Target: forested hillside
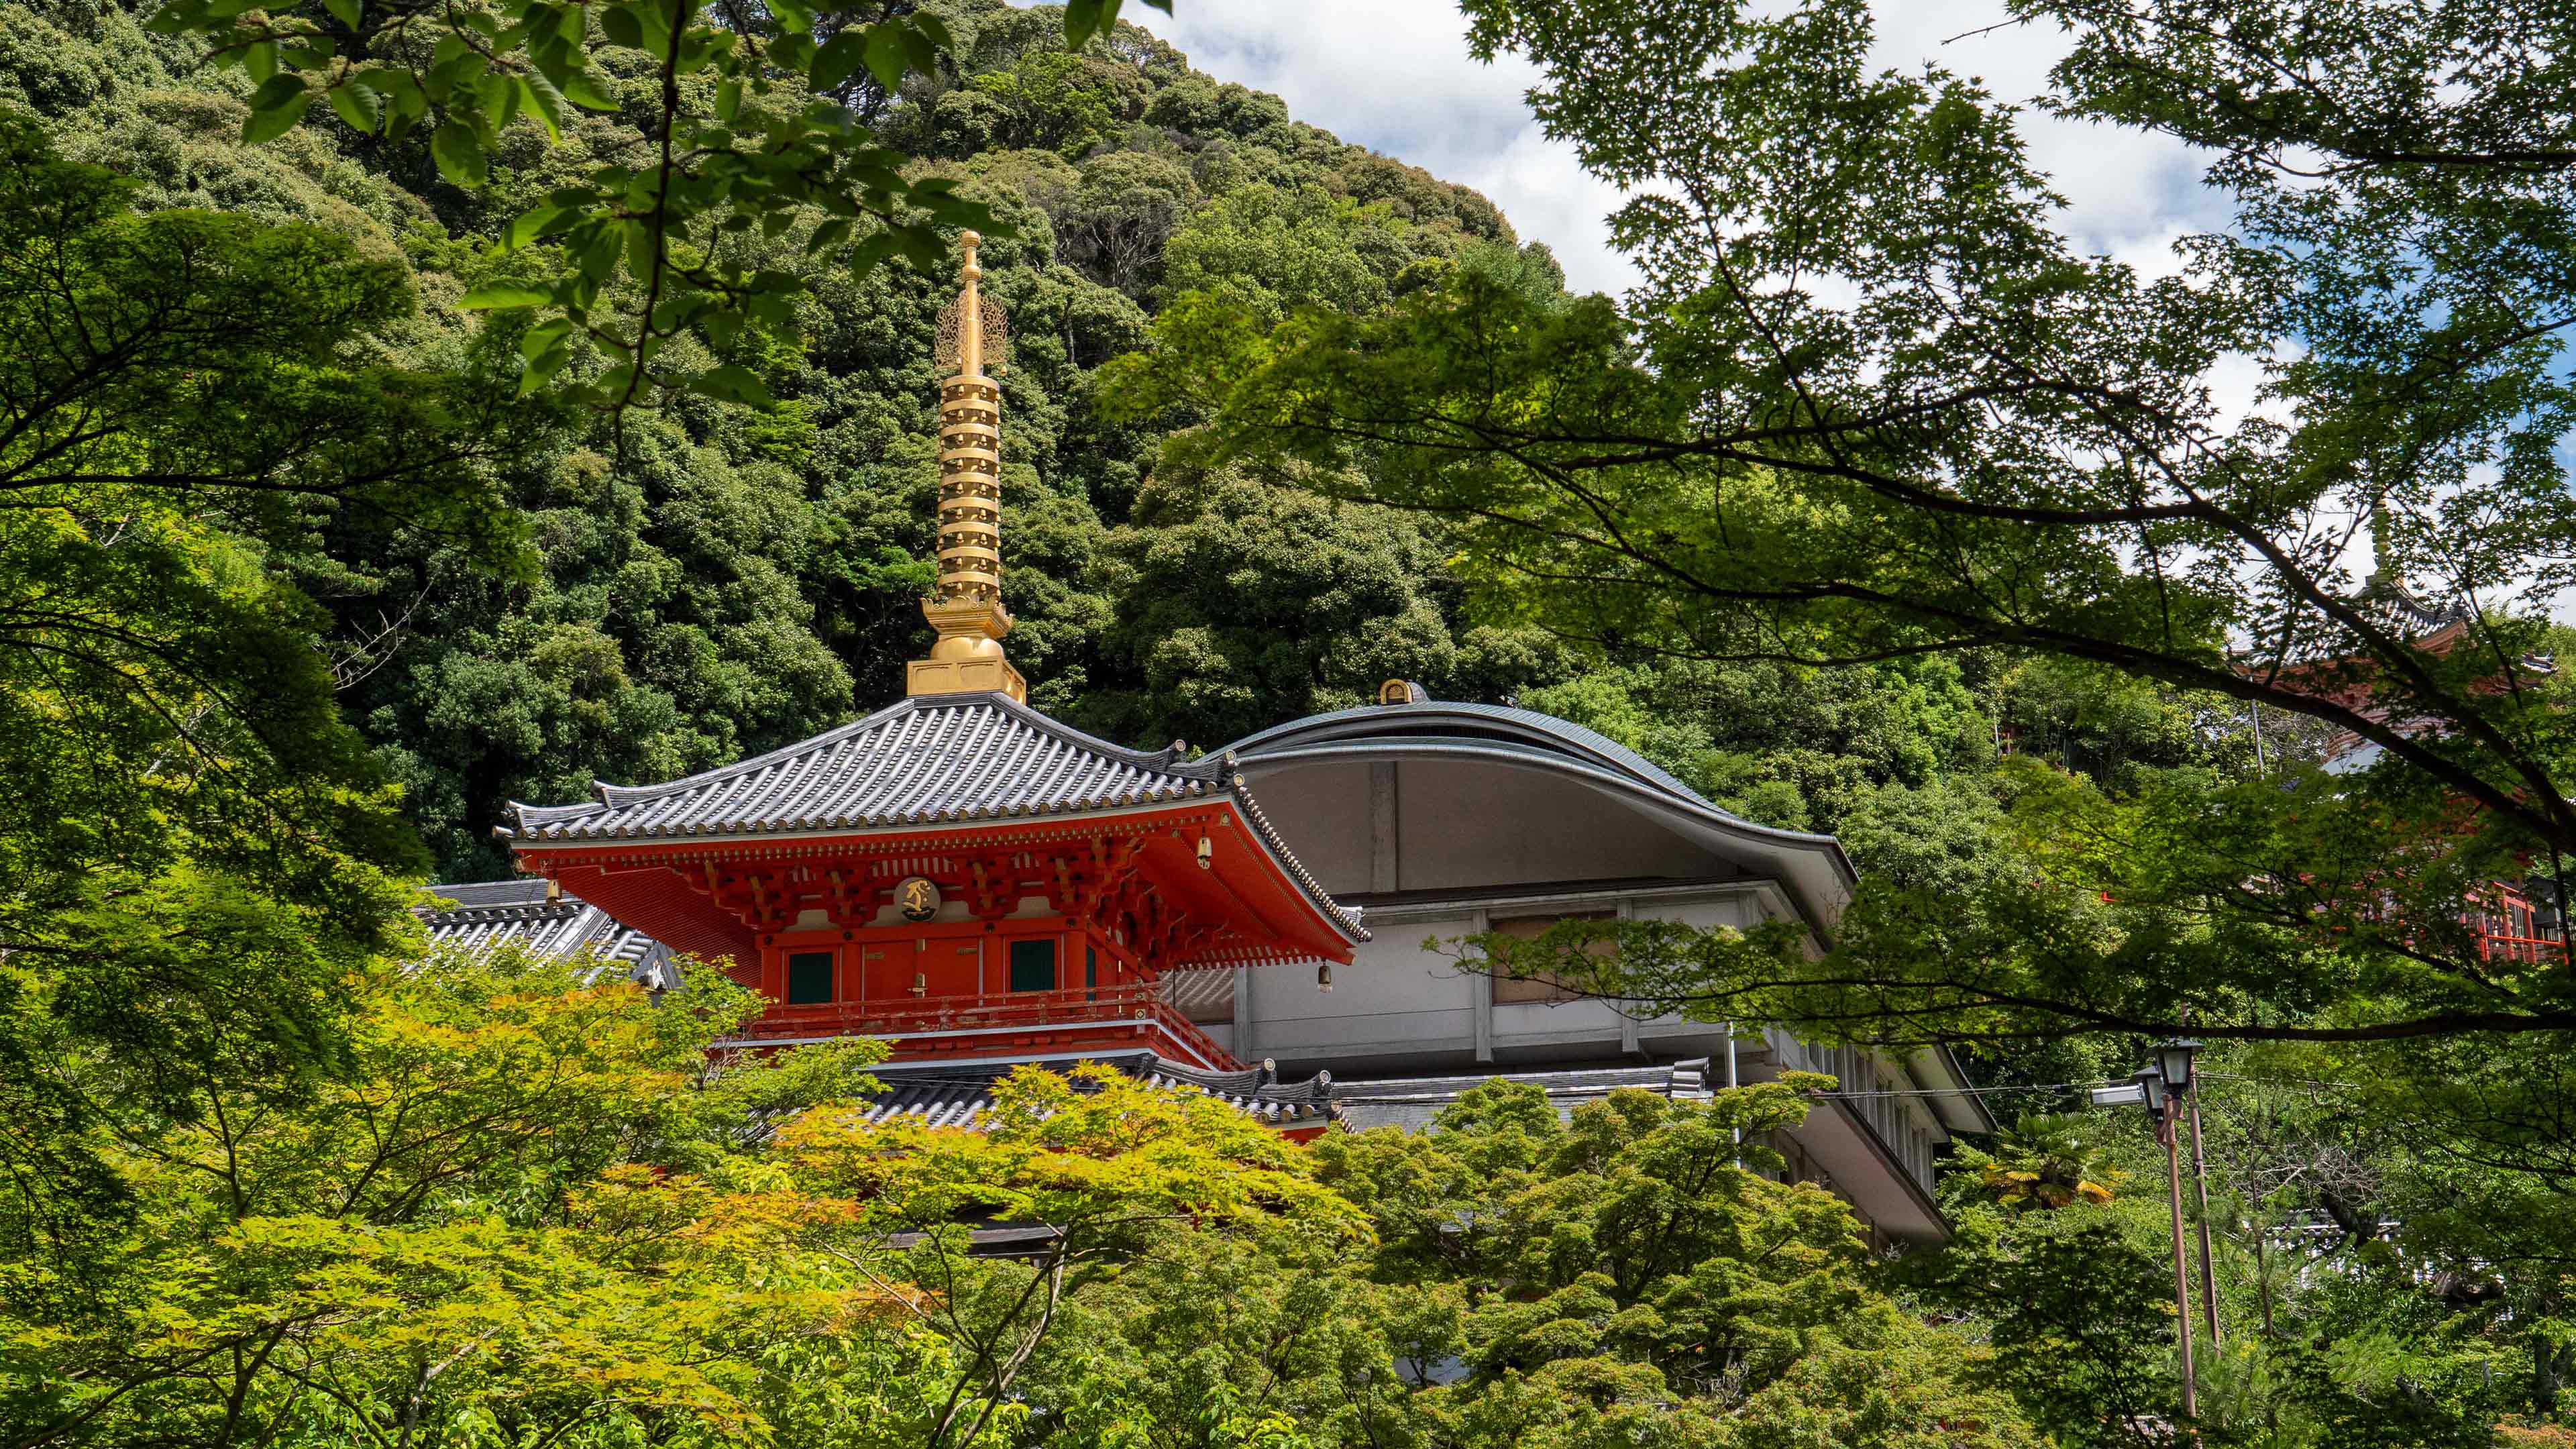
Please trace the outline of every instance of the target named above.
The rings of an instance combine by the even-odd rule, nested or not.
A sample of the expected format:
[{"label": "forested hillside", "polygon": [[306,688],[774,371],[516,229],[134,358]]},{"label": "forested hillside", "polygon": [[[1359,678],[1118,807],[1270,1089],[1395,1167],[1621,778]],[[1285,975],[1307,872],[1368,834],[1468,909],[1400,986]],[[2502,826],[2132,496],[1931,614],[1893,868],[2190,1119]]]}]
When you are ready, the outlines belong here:
[{"label": "forested hillside", "polygon": [[[1008,223],[984,256],[1015,333],[1005,424],[1012,652],[1044,708],[1128,743],[1213,745],[1291,715],[1359,702],[1384,677],[1413,677],[1444,698],[1519,701],[1583,720],[1649,752],[1728,806],[1773,824],[1870,832],[1869,805],[1881,786],[1936,790],[1951,770],[1989,758],[2009,694],[2032,722],[2082,719],[2074,748],[2117,759],[2179,746],[2180,721],[2069,707],[2063,689],[1942,660],[1825,677],[1664,661],[1587,662],[1540,630],[1471,617],[1440,540],[1411,518],[1334,503],[1239,471],[1154,470],[1164,431],[1193,421],[1177,409],[1145,425],[1105,421],[1092,393],[1100,364],[1143,345],[1149,320],[1182,292],[1220,293],[1273,321],[1302,306],[1366,313],[1470,258],[1550,291],[1562,280],[1542,247],[1523,246],[1488,199],[1295,121],[1276,98],[1213,80],[1133,26],[1069,54],[1055,13],[985,1],[944,6],[963,57],[954,74],[851,100]],[[795,334],[764,337],[750,358],[780,406],[764,414],[702,401],[623,421],[515,405],[538,434],[502,470],[531,551],[517,578],[468,567],[447,542],[416,532],[361,548],[328,536],[270,561],[329,613],[345,709],[387,761],[446,878],[485,878],[506,868],[488,836],[502,801],[580,799],[592,780],[658,781],[794,740],[891,698],[925,635],[914,603],[929,584],[934,474],[932,338],[953,280],[897,260],[864,277],[820,276]],[[522,260],[493,257],[496,229],[549,186],[635,140],[620,117],[573,115],[560,146],[522,117],[490,190],[477,196],[442,182],[421,141],[361,136],[318,105],[281,142],[242,146],[243,79],[188,68],[181,42],[144,33],[128,7],[38,3],[0,7],[0,99],[41,115],[66,156],[133,179],[138,208],[204,207],[325,228],[402,267],[419,304],[386,338],[391,362],[497,373],[513,337],[454,304]]]},{"label": "forested hillside", "polygon": [[[1016,336],[1007,386],[1013,652],[1045,707],[1132,741],[1214,743],[1296,712],[1354,702],[1387,675],[1417,677],[1444,695],[1488,698],[1564,678],[1568,668],[1541,638],[1466,626],[1434,543],[1410,526],[1223,478],[1148,478],[1158,431],[1104,423],[1091,406],[1092,371],[1141,343],[1148,317],[1177,289],[1221,288],[1263,307],[1371,308],[1471,249],[1513,247],[1512,230],[1487,199],[1293,121],[1277,98],[1214,82],[1133,28],[1070,55],[1055,14],[988,1],[949,9],[965,60],[955,76],[868,104],[885,111],[890,140],[959,177],[1009,225],[984,255]],[[761,417],[711,404],[627,419],[621,445],[596,418],[561,416],[506,472],[507,497],[526,517],[533,569],[514,581],[465,570],[430,540],[367,556],[322,540],[309,557],[277,560],[333,617],[348,709],[411,793],[411,811],[450,877],[500,871],[488,834],[501,800],[580,798],[592,779],[655,781],[790,741],[889,699],[925,633],[914,604],[928,584],[934,474],[932,333],[954,281],[895,262],[856,284],[837,277],[757,362],[780,407]],[[422,146],[360,136],[318,108],[281,144],[244,148],[239,78],[192,73],[124,7],[0,7],[0,98],[44,116],[66,155],[137,180],[140,208],[203,207],[323,226],[403,265],[421,304],[390,341],[405,363],[468,366],[482,321],[453,303],[490,274],[494,228],[591,154],[633,143],[616,117],[581,118],[558,147],[526,120],[493,190],[477,197],[441,182]]]}]

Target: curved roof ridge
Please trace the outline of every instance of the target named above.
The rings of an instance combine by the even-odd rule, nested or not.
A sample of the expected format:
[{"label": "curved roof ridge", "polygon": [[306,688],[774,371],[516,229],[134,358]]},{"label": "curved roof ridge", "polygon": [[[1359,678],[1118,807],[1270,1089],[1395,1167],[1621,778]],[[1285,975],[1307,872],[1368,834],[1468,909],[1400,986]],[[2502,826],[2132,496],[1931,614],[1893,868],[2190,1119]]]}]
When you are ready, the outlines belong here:
[{"label": "curved roof ridge", "polygon": [[1339,736],[1347,726],[1388,722],[1433,723],[1442,717],[1512,724],[1541,733],[1704,808],[1737,819],[1643,755],[1600,732],[1570,720],[1521,707],[1458,701],[1430,701],[1392,705],[1364,705],[1290,720],[1253,733],[1214,752],[1255,756],[1295,736],[1320,732]]},{"label": "curved roof ridge", "polygon": [[923,702],[928,705],[961,698],[988,698],[1026,723],[1081,748],[1117,758],[1139,770],[1204,779],[1212,783],[1220,776],[1222,752],[1213,752],[1199,761],[1183,761],[1171,747],[1150,751],[1139,750],[1094,736],[1045,714],[1004,694],[985,696],[945,696]]},{"label": "curved roof ridge", "polygon": [[1463,753],[1500,757],[1517,757],[1521,762],[1584,774],[1613,786],[1623,786],[1666,797],[1669,803],[1700,815],[1710,817],[1737,832],[1811,848],[1840,848],[1839,837],[1760,824],[1737,816],[1688,791],[1679,793],[1643,785],[1629,773],[1602,769],[1564,756],[1545,757],[1492,740],[1441,736],[1398,737],[1394,739],[1348,736],[1279,748],[1251,758],[1305,759],[1323,755],[1377,755],[1411,746],[1452,754]]},{"label": "curved roof ridge", "polygon": [[1228,793],[1228,771],[1221,757],[1184,761],[1178,749],[1139,751],[1085,733],[995,691],[911,698],[785,747],[658,785],[634,787],[595,784],[593,801],[552,807],[509,802],[517,828],[501,827],[502,838],[574,840],[761,834],[1085,812]]},{"label": "curved roof ridge", "polygon": [[750,757],[656,785],[637,786],[619,785],[595,779],[592,784],[593,801],[567,806],[538,806],[510,800],[507,805],[525,820],[549,822],[636,804],[740,776],[823,749],[868,730],[925,702],[909,697],[860,718],[830,728],[814,736]]}]

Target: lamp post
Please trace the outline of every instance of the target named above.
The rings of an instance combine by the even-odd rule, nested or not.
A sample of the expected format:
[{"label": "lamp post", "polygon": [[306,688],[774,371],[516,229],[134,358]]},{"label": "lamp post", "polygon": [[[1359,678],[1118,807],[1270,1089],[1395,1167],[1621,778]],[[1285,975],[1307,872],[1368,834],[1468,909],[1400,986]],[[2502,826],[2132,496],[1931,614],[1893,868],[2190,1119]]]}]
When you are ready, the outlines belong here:
[{"label": "lamp post", "polygon": [[2157,1062],[2186,1112],[2190,1129],[2197,1216],[2197,1241],[2204,1327],[2212,1345],[2222,1342],[2216,1302],[2212,1244],[2201,1120],[2197,1101],[2196,1054],[2202,1043],[2187,1038],[2160,1043],[2155,1050]]},{"label": "lamp post", "polygon": [[2185,1254],[2176,1124],[2181,1098],[2192,1078],[2188,1043],[2168,1043],[2182,1049],[2177,1073],[2182,1090],[2176,1091],[2160,1060],[2137,1071],[2126,1085],[2092,1089],[2089,1099],[2096,1108],[2136,1105],[2144,1107],[2155,1124],[2157,1138],[2168,1154],[2168,1187],[2181,1371],[2181,1398],[2185,1419],[2197,1422],[2197,1396],[2192,1334],[2192,1308]]},{"label": "lamp post", "polygon": [[[2186,1420],[2196,1422],[2198,1415],[2192,1328],[2192,1309],[2184,1242],[2184,1219],[2180,1186],[2176,1121],[2179,1105],[2178,1095],[2160,1065],[2146,1066],[2131,1078],[2141,1087],[2145,1103],[2156,1124],[2156,1136],[2168,1155],[2168,1190],[2176,1297],[2182,1407]],[[2186,1064],[2184,1082],[2189,1082]]]}]

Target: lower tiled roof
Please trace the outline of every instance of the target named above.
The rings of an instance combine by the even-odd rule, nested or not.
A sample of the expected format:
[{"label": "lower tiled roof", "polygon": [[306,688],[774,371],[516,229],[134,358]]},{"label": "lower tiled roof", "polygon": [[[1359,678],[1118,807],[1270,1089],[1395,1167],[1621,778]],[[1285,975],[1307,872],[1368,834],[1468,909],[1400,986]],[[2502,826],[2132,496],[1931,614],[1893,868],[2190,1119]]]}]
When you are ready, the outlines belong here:
[{"label": "lower tiled roof", "polygon": [[1490,1071],[1450,1076],[1391,1079],[1339,1083],[1334,1090],[1334,1116],[1352,1131],[1390,1125],[1410,1132],[1426,1130],[1438,1113],[1475,1087],[1498,1080],[1541,1087],[1562,1116],[1583,1102],[1599,1100],[1618,1089],[1640,1089],[1673,1099],[1700,1100],[1709,1096],[1708,1059],[1698,1058],[1661,1064],[1553,1071]]},{"label": "lower tiled roof", "polygon": [[[1197,1088],[1268,1124],[1284,1127],[1321,1125],[1333,1115],[1333,1084],[1329,1073],[1321,1072],[1302,1082],[1280,1083],[1269,1064],[1234,1072],[1208,1072],[1165,1061],[1149,1050],[1088,1057],[1156,1086]],[[929,1125],[980,1130],[991,1111],[994,1086],[1023,1062],[970,1064],[890,1064],[872,1069],[886,1089],[865,1102],[867,1120],[877,1123],[911,1115]],[[1050,1069],[1068,1071],[1075,1063],[1069,1060],[1036,1063]]]},{"label": "lower tiled roof", "polygon": [[482,955],[513,945],[540,959],[567,960],[586,952],[597,965],[591,980],[618,968],[649,989],[674,989],[681,983],[671,952],[659,942],[616,921],[600,909],[566,893],[549,894],[547,881],[514,880],[502,882],[438,885],[428,888],[441,904],[415,909],[435,950]]}]

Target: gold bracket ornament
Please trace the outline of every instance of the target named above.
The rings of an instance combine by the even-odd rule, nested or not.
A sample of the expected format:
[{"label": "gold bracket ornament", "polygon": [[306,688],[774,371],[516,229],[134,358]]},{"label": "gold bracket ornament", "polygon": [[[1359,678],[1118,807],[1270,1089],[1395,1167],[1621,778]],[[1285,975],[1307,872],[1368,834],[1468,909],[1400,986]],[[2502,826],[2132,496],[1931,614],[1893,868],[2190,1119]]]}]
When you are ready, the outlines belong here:
[{"label": "gold bracket ornament", "polygon": [[922,601],[923,614],[938,635],[929,656],[908,665],[907,692],[915,696],[971,692],[998,692],[1025,703],[1026,682],[1004,657],[1001,642],[1013,624],[1001,596],[1000,389],[986,370],[988,362],[997,374],[1006,360],[1007,328],[1001,308],[980,296],[979,234],[961,232],[961,292],[939,321],[940,360],[957,368],[940,389],[939,573],[932,594]]}]

